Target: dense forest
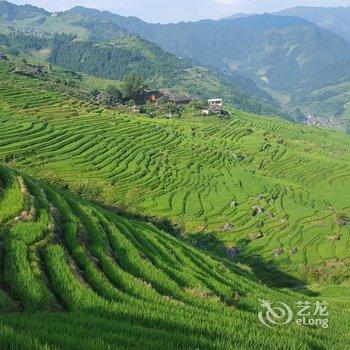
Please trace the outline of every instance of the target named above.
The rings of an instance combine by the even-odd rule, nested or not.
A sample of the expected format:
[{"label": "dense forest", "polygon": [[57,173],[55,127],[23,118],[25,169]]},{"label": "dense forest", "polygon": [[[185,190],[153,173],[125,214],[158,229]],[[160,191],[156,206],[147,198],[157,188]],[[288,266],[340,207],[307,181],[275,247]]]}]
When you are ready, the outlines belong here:
[{"label": "dense forest", "polygon": [[[123,40],[111,42],[88,42],[67,40],[52,40],[52,51],[49,59],[52,62],[74,71],[79,71],[105,78],[120,80],[131,71],[146,78],[151,78],[155,75],[162,75],[167,76],[175,71],[179,72],[183,69],[191,67],[189,63],[165,52],[159,48],[150,55],[142,47],[136,48],[138,42],[134,40],[134,45],[130,45],[130,41],[127,46]],[[152,45],[146,42],[142,42],[147,47]]]},{"label": "dense forest", "polygon": [[[35,57],[45,58],[48,62],[62,67],[67,70],[89,74],[97,77],[119,81],[132,72],[146,80],[150,88],[167,89],[178,95],[187,95],[201,99],[220,97],[227,103],[246,111],[261,114],[287,116],[270,97],[259,90],[255,90],[250,81],[242,77],[221,74],[212,69],[197,66],[187,60],[168,53],[157,46],[149,42],[134,36],[120,36],[108,41],[79,40],[75,34],[57,34],[45,36],[35,36],[23,33],[0,35],[0,43],[6,51],[15,55],[24,52]],[[241,86],[252,87],[252,94],[247,93],[234,83],[239,79]]]}]

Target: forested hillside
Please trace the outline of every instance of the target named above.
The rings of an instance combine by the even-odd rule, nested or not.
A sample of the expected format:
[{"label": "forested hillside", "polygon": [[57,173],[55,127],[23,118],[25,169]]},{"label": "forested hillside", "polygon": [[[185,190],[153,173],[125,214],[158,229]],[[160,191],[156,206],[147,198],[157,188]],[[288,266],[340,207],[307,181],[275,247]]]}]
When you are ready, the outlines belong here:
[{"label": "forested hillside", "polygon": [[330,30],[341,36],[345,39],[350,42],[350,7],[314,7],[301,6],[289,9],[278,12],[278,14],[283,15],[294,16],[305,19],[314,23],[318,25],[323,28]]},{"label": "forested hillside", "polygon": [[173,88],[175,93],[196,95],[200,98],[221,97],[238,108],[261,114],[276,114],[291,117],[298,121],[308,122],[346,130],[350,116],[348,86],[350,82],[350,44],[339,36],[306,20],[309,10],[305,12],[305,19],[293,16],[294,12],[276,15],[253,15],[215,21],[206,20],[194,22],[163,25],[146,23],[136,17],[125,17],[82,7],[76,7],[66,12],[53,14],[30,6],[18,6],[2,1],[0,8],[0,30],[7,34],[19,31],[40,37],[51,36],[58,32],[75,35],[78,39],[55,46],[55,54],[50,56],[52,61],[69,69],[79,70],[105,78],[119,79],[129,68],[145,72],[149,77],[150,84],[157,88]]},{"label": "forested hillside", "polygon": [[[70,13],[81,14],[113,22],[177,55],[194,59],[201,63],[215,67],[224,72],[243,72],[255,81],[259,87],[267,91],[296,117],[302,112],[317,117],[328,118],[349,118],[349,97],[343,84],[349,82],[350,57],[350,44],[336,34],[322,29],[315,24],[299,18],[290,16],[258,15],[218,21],[204,21],[163,25],[159,24],[149,24],[135,18],[128,18],[100,11],[76,7]],[[327,89],[329,94],[324,94],[322,89]],[[346,125],[346,121],[340,123]]]},{"label": "forested hillside", "polygon": [[[2,1],[0,8],[0,28],[7,35],[2,37],[2,43],[12,49],[22,50],[68,69],[93,75],[104,78],[120,80],[129,72],[138,73],[146,79],[151,88],[169,89],[178,95],[190,95],[194,97],[207,99],[219,97],[238,108],[255,113],[288,116],[279,109],[278,104],[265,92],[257,87],[255,83],[249,78],[239,74],[223,74],[213,68],[207,68],[194,63],[186,59],[168,53],[159,47],[138,37],[119,26],[103,19],[94,19],[83,14],[66,13],[52,14],[44,13],[39,9],[35,12],[31,6],[23,21],[22,18],[28,8],[14,5]],[[22,13],[22,17],[15,16],[14,13]],[[65,34],[60,36],[56,33]]]}]

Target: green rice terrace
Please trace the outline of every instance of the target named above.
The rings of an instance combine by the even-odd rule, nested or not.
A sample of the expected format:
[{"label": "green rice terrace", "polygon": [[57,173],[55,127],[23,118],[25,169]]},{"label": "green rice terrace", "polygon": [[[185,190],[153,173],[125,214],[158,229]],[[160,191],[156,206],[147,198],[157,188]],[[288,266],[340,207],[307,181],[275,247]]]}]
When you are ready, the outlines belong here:
[{"label": "green rice terrace", "polygon": [[[350,304],[348,298],[350,226],[350,140],[348,136],[332,131],[306,127],[275,118],[256,116],[233,110],[230,117],[197,117],[192,113],[172,120],[143,117],[127,111],[103,109],[91,103],[47,88],[45,81],[9,72],[7,63],[0,63],[0,258],[0,349],[7,349],[304,349],[347,349],[350,343],[348,325]],[[258,321],[261,299],[293,305],[299,301],[321,300],[329,301],[329,328],[303,327],[294,323],[284,327],[267,328]],[[289,345],[285,339],[294,339]]]},{"label": "green rice terrace", "polygon": [[[287,290],[276,290],[260,283],[247,266],[214,259],[147,223],[125,218],[75,197],[64,191],[0,166],[1,191],[0,210],[0,244],[1,250],[0,297],[0,348],[5,349],[136,349],[335,349],[345,349],[349,343],[347,316],[349,304],[345,297],[336,297],[337,289],[326,292],[323,298],[332,302],[328,329],[303,327],[293,324],[284,328],[269,329],[258,322],[258,299],[287,302],[291,305],[300,300],[316,300],[318,292],[308,296]],[[286,345],[285,338],[293,338],[293,344]]]},{"label": "green rice terrace", "polygon": [[[148,118],[122,112],[100,109],[86,102],[77,100],[57,92],[47,92],[43,81],[8,73],[3,63],[0,75],[0,157],[9,166],[73,191],[82,197],[100,202],[109,207],[116,207],[130,213],[166,219],[185,229],[184,234],[202,246],[226,254],[227,250],[238,249],[240,257],[250,261],[268,261],[296,275],[307,274],[323,278],[342,279],[350,256],[350,227],[348,223],[350,215],[350,137],[337,132],[307,127],[277,119],[250,115],[235,110],[230,118],[220,120],[216,117],[202,118],[190,116],[172,120]],[[319,272],[314,266],[324,266]]]}]

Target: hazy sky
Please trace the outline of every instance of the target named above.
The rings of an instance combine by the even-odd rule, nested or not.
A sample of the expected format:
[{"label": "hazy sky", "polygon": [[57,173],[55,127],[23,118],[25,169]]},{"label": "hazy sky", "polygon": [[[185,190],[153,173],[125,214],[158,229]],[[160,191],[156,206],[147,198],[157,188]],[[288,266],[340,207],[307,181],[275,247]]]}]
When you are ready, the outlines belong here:
[{"label": "hazy sky", "polygon": [[215,19],[241,12],[269,12],[300,5],[317,6],[350,6],[350,0],[100,0],[96,1],[92,0],[8,0],[11,2],[18,4],[30,3],[51,10],[64,10],[72,7],[78,5],[106,10],[123,15],[133,15],[151,22],[177,22],[183,20],[196,20],[204,18],[211,18]]}]

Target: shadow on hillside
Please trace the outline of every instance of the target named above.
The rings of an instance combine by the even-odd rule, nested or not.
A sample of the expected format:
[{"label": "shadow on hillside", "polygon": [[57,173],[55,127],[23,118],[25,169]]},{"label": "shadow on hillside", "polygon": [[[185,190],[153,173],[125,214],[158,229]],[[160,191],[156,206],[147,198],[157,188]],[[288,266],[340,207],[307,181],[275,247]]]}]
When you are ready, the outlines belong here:
[{"label": "shadow on hillside", "polygon": [[[258,255],[251,256],[244,254],[244,250],[240,250],[235,258],[230,258],[226,248],[224,248],[223,242],[218,239],[217,234],[200,232],[190,235],[186,242],[196,247],[215,258],[223,258],[225,264],[228,268],[232,268],[232,264],[241,263],[247,265],[251,268],[253,276],[262,283],[270,287],[277,288],[288,288],[301,294],[314,297],[319,295],[318,293],[308,290],[305,281],[290,275],[280,269],[272,263],[267,262]],[[165,218],[161,218],[131,213],[123,208],[112,206],[107,206],[101,203],[95,203],[106,209],[126,218],[150,223],[159,229],[165,231],[171,235],[181,239],[184,237],[184,228],[180,225],[175,224],[170,220]],[[238,272],[243,275],[247,273],[240,268]]]},{"label": "shadow on hillside", "polygon": [[122,216],[127,219],[135,220],[150,223],[159,229],[164,231],[173,236],[180,238],[184,232],[184,228],[179,224],[174,223],[170,220],[166,218],[162,218],[132,213],[129,212],[123,208],[112,206],[105,205],[104,203],[94,201],[94,203],[103,208],[107,210],[115,213],[118,215]]},{"label": "shadow on hillside", "polygon": [[305,287],[306,282],[287,273],[278,268],[275,264],[267,262],[258,255],[250,256],[246,254],[240,249],[235,257],[230,257],[228,251],[224,247],[223,242],[220,241],[215,234],[211,233],[203,234],[205,233],[198,233],[194,235],[191,235],[194,245],[203,250],[207,251],[215,252],[216,255],[227,260],[227,268],[233,263],[234,264],[241,263],[249,266],[254,277],[259,281],[270,287],[277,288],[288,288],[301,294],[314,297],[319,295],[318,293],[308,290],[306,286]]}]

